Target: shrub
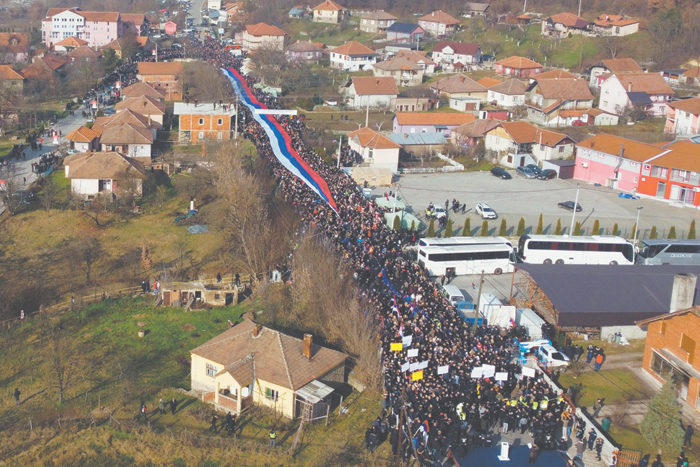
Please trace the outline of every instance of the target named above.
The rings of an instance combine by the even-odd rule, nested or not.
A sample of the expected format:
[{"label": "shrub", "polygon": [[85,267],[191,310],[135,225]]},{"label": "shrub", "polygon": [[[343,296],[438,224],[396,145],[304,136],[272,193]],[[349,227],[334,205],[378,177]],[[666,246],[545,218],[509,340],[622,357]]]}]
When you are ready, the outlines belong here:
[{"label": "shrub", "polygon": [[695,220],[692,220],[688,234],[688,239],[696,239],[696,224]]},{"label": "shrub", "polygon": [[447,223],[444,234],[445,238],[449,238],[452,237],[453,233],[453,222],[450,218]]},{"label": "shrub", "polygon": [[525,234],[525,222],[524,218],[521,217],[520,221],[519,221],[517,230],[516,235],[517,237],[521,236]]},{"label": "shrub", "polygon": [[429,224],[428,229],[426,235],[427,238],[434,238],[435,236],[435,225],[434,218],[431,218]]},{"label": "shrub", "polygon": [[599,235],[600,231],[600,224],[599,220],[595,220],[591,234],[594,235]]},{"label": "shrub", "polygon": [[506,236],[507,234],[507,225],[506,220],[504,217],[501,222],[500,228],[499,231],[499,236]]},{"label": "shrub", "polygon": [[652,226],[649,237],[651,239],[658,239],[656,238],[658,237],[656,225]]},{"label": "shrub", "polygon": [[543,216],[544,215],[540,214],[538,222],[538,225],[536,230],[536,234],[540,235],[543,234]]},{"label": "shrub", "polygon": [[671,226],[671,227],[669,230],[669,232],[667,238],[670,239],[677,239],[675,226]]},{"label": "shrub", "polygon": [[462,236],[471,236],[471,230],[470,219],[468,216],[465,220],[465,222],[462,231]]},{"label": "shrub", "polygon": [[619,228],[617,223],[615,223],[612,230],[612,235],[619,235]]},{"label": "shrub", "polygon": [[558,219],[557,222],[555,230],[555,235],[561,235],[562,233],[561,219]]},{"label": "shrub", "polygon": [[401,229],[401,223],[400,216],[396,215],[395,215],[393,223],[393,229],[396,231],[400,231]]},{"label": "shrub", "polygon": [[576,222],[573,235],[577,236],[581,236],[582,235],[581,224],[580,222]]},{"label": "shrub", "polygon": [[486,220],[484,220],[481,227],[480,236],[485,237],[489,235],[489,228],[488,221]]}]

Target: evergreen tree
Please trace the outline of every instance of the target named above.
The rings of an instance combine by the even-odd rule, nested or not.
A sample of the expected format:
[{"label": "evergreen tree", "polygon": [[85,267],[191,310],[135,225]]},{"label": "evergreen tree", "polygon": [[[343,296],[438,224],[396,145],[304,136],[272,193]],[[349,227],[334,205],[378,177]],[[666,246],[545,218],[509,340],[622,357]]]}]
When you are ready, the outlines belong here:
[{"label": "evergreen tree", "polygon": [[499,231],[499,236],[507,236],[507,225],[506,220],[504,217],[501,222],[500,228]]},{"label": "evergreen tree", "polygon": [[600,233],[600,225],[599,220],[595,220],[591,235],[599,235]]},{"label": "evergreen tree", "polygon": [[466,237],[471,236],[471,232],[470,217],[467,217],[464,224],[461,235]]},{"label": "evergreen tree", "polygon": [[669,232],[667,238],[670,239],[677,239],[675,226],[671,226],[671,227],[669,230]]},{"label": "evergreen tree", "polygon": [[426,235],[427,238],[434,238],[435,236],[435,227],[434,218],[431,217]]},{"label": "evergreen tree", "polygon": [[639,431],[643,436],[651,445],[660,449],[665,456],[674,455],[682,449],[684,435],[684,431],[681,425],[680,407],[676,399],[677,398],[672,380],[668,379],[662,388],[650,401],[648,405],[648,410],[643,420],[639,426]]},{"label": "evergreen tree", "polygon": [[653,226],[652,226],[649,237],[651,239],[657,239],[658,235],[657,234],[657,229],[655,225]]},{"label": "evergreen tree", "polygon": [[525,222],[524,218],[521,218],[518,224],[517,233],[516,231],[516,236],[520,237],[521,236],[525,234]]},{"label": "evergreen tree", "polygon": [[558,219],[557,222],[555,230],[555,235],[560,235],[562,234],[562,230],[561,219]]},{"label": "evergreen tree", "polygon": [[692,220],[688,234],[688,239],[696,239],[696,225],[695,220]]},{"label": "evergreen tree", "polygon": [[452,219],[449,219],[446,226],[445,231],[444,237],[447,238],[448,238],[452,237],[453,233],[453,223]]},{"label": "evergreen tree", "polygon": [[543,216],[544,215],[540,214],[538,224],[536,231],[536,234],[540,235],[543,234]]},{"label": "evergreen tree", "polygon": [[489,236],[489,228],[488,221],[486,220],[484,220],[481,227],[480,236],[485,237]]},{"label": "evergreen tree", "polygon": [[573,235],[576,236],[581,236],[582,234],[581,226],[580,222],[576,222]]},{"label": "evergreen tree", "polygon": [[631,231],[630,239],[636,238],[635,237],[635,233],[637,229],[637,226],[636,222],[633,226],[632,233]]},{"label": "evergreen tree", "polygon": [[399,215],[395,215],[393,225],[393,229],[396,231],[400,231],[401,229],[401,222],[400,217]]},{"label": "evergreen tree", "polygon": [[415,220],[413,220],[411,221],[411,225],[410,229],[413,230],[415,229]]},{"label": "evergreen tree", "polygon": [[619,235],[619,228],[617,223],[615,223],[613,227],[612,235]]}]

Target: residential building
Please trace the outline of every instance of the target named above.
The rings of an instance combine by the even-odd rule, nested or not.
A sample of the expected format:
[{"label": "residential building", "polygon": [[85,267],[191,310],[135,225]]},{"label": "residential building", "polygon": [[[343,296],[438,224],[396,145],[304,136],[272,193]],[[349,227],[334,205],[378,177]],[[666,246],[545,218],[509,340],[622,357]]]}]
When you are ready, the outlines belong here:
[{"label": "residential building", "polygon": [[463,12],[463,16],[468,17],[482,16],[486,16],[487,13],[490,6],[488,3],[467,2],[465,5],[465,8]]},{"label": "residential building", "polygon": [[110,49],[114,50],[115,54],[119,59],[123,58],[123,50],[122,45],[123,39],[117,39],[106,45],[107,46],[102,47],[102,51],[104,51],[108,49]]},{"label": "residential building", "polygon": [[[240,413],[246,408],[253,404],[269,407],[285,417],[292,420],[301,415],[301,408],[305,405],[312,405],[314,401],[326,399],[334,390],[346,383],[345,370],[346,354],[314,344],[311,334],[305,334],[303,340],[282,333],[245,319],[242,323],[238,324],[191,351],[191,389],[202,394],[202,399],[224,410]],[[304,397],[309,393],[321,392],[320,396],[309,400]]]},{"label": "residential building", "polygon": [[451,140],[452,144],[464,147],[469,147],[474,146],[484,139],[487,133],[498,126],[501,122],[500,120],[492,119],[481,119],[470,122],[453,129],[451,133]]},{"label": "residential building", "polygon": [[423,40],[426,31],[419,25],[411,23],[403,23],[395,22],[386,29],[387,40],[396,42],[415,43]]},{"label": "residential building", "polygon": [[227,22],[231,23],[242,18],[238,18],[243,14],[243,8],[245,4],[244,2],[236,2],[234,3],[227,3],[224,7]]},{"label": "residential building", "polygon": [[487,101],[493,105],[500,107],[515,107],[525,105],[525,93],[527,88],[526,84],[519,80],[511,79],[492,86],[487,89]]},{"label": "residential building", "polygon": [[182,62],[138,62],[137,80],[149,84],[157,90],[164,92],[166,100],[182,100],[182,83],[183,67]]},{"label": "residential building", "polygon": [[3,92],[18,93],[22,93],[24,89],[25,76],[22,73],[15,70],[10,65],[0,65],[0,88]]},{"label": "residential building", "polygon": [[568,135],[540,129],[525,121],[515,121],[513,122],[501,122],[498,126],[487,132],[485,139],[485,146],[487,150],[493,151],[498,154],[498,160],[501,165],[513,168],[552,159],[565,159],[573,155],[575,143]]},{"label": "residential building", "polygon": [[206,0],[207,2],[207,9],[212,10],[221,10],[222,8],[222,1],[220,0]]},{"label": "residential building", "polygon": [[71,180],[71,189],[74,193],[90,198],[100,194],[112,194],[116,195],[127,189],[135,188],[136,194],[141,194],[142,179],[146,176],[142,163],[130,157],[114,152],[90,152],[70,155],[64,158],[65,177]]},{"label": "residential building", "polygon": [[384,168],[389,169],[395,174],[398,172],[399,156],[401,145],[394,142],[390,139],[369,128],[365,127],[352,132],[348,134],[350,148],[360,154],[364,160],[363,167],[366,163],[370,168]]},{"label": "residential building", "polygon": [[63,58],[52,54],[47,54],[42,57],[35,60],[27,67],[22,69],[22,74],[29,80],[43,80],[52,81],[55,79],[61,79],[65,78],[67,61]]},{"label": "residential building", "polygon": [[394,116],[392,129],[392,133],[442,133],[446,138],[450,136],[451,130],[476,119],[474,115],[470,113],[446,113],[442,112],[418,113],[409,113],[399,112]]},{"label": "residential building", "polygon": [[482,48],[477,44],[471,44],[458,42],[440,41],[435,47],[432,52],[432,59],[443,67],[447,71],[457,68],[461,69],[473,65],[477,65],[481,62]]},{"label": "residential building", "polygon": [[115,104],[114,107],[117,113],[129,110],[142,115],[161,126],[162,126],[165,112],[165,104],[155,99],[145,96],[141,96],[139,97],[128,98]]},{"label": "residential building", "polygon": [[619,59],[615,59],[603,60],[590,67],[588,71],[590,76],[589,85],[596,88],[600,88],[600,85],[609,77],[613,74],[638,73],[645,72],[634,59],[628,58],[623,58]]},{"label": "residential building", "polygon": [[651,116],[665,116],[667,107],[672,99],[674,92],[661,76],[655,73],[627,73],[611,76],[604,81],[601,86],[599,109],[621,116],[625,111],[642,105]]},{"label": "residential building", "polygon": [[653,157],[646,159],[642,165],[637,193],[695,207],[700,206],[700,144],[690,140],[677,140],[660,147],[663,152]]},{"label": "residential building", "polygon": [[241,42],[242,46],[245,50],[252,51],[260,49],[283,51],[286,32],[275,26],[263,23],[259,23],[254,25],[247,25],[241,36]]},{"label": "residential building", "polygon": [[398,86],[414,86],[422,84],[424,75],[424,71],[421,67],[402,57],[394,57],[384,61],[374,64],[373,71],[375,77],[391,76],[395,81]]},{"label": "residential building", "polygon": [[540,73],[529,77],[531,83],[538,80],[543,79],[574,79],[578,77],[564,70],[560,69],[554,69],[549,71]]},{"label": "residential building", "polygon": [[396,53],[395,57],[405,59],[423,69],[426,76],[434,75],[436,64],[434,61],[427,57],[427,52],[419,51],[404,50],[400,50]]},{"label": "residential building", "polygon": [[150,161],[152,154],[151,148],[154,142],[154,133],[152,129],[134,123],[110,124],[103,129],[99,140],[102,151],[115,151],[133,158],[145,158]]},{"label": "residential building", "polygon": [[633,193],[638,188],[641,165],[646,161],[655,157],[666,151],[658,146],[602,133],[585,140],[577,144],[576,153],[576,166],[574,172],[574,178]]},{"label": "residential building", "polygon": [[389,27],[397,21],[397,18],[383,10],[373,11],[374,12],[365,13],[360,16],[360,30],[365,32],[377,34],[384,34]]},{"label": "residential building", "polygon": [[525,95],[526,104],[528,108],[527,118],[531,121],[540,125],[554,127],[565,126],[570,122],[570,118],[560,115],[562,111],[573,110],[585,110],[593,107],[594,96],[590,92],[587,81],[580,79],[558,79],[539,79],[530,84]]},{"label": "residential building", "polygon": [[307,17],[312,16],[312,12],[306,7],[303,5],[295,5],[288,11],[288,17],[295,19],[303,19]]},{"label": "residential building", "polygon": [[383,108],[387,109],[391,106],[391,101],[397,97],[399,93],[396,83],[393,77],[352,77],[350,84],[345,90],[346,101],[348,106],[358,109],[364,109],[368,107],[375,108]]},{"label": "residential building", "polygon": [[99,61],[102,56],[102,52],[91,47],[86,45],[82,45],[67,53],[66,57],[70,63],[80,62],[83,61],[87,62],[92,61]]},{"label": "residential building", "polygon": [[215,107],[215,104],[188,104],[179,102],[174,105],[174,115],[179,117],[179,140],[184,143],[198,143],[204,140],[221,141],[227,141],[233,138],[235,119],[235,107],[231,106],[226,110],[220,105]]},{"label": "residential building", "polygon": [[317,61],[322,59],[324,54],[323,49],[317,45],[309,41],[298,41],[286,47],[285,54],[287,60],[299,62],[312,61]]},{"label": "residential building", "polygon": [[634,19],[621,15],[614,15],[604,14],[599,16],[593,24],[593,31],[604,36],[626,36],[638,32],[639,28],[639,20]]},{"label": "residential building", "polygon": [[582,34],[587,33],[590,31],[592,23],[591,22],[572,13],[561,13],[546,18],[542,21],[541,32],[542,36],[559,38],[567,36],[571,34]]},{"label": "residential building", "polygon": [[121,94],[122,99],[132,98],[137,97],[146,96],[159,101],[163,101],[165,98],[165,94],[163,91],[157,90],[154,87],[147,83],[137,82],[127,87],[122,89]]},{"label": "residential building", "polygon": [[31,37],[29,33],[0,33],[0,64],[25,64],[30,62],[30,47]]},{"label": "residential building", "polygon": [[666,68],[664,69],[660,69],[659,73],[669,85],[674,86],[681,84],[682,75],[688,70],[682,68],[678,69],[670,69]]},{"label": "residential building", "polygon": [[379,55],[373,50],[355,41],[350,41],[343,45],[335,48],[330,51],[330,57],[331,67],[334,68],[352,72],[366,70],[370,70],[377,61]]},{"label": "residential building", "polygon": [[569,110],[560,110],[556,119],[559,126],[586,125],[595,126],[611,126],[618,125],[620,117],[617,115],[606,112],[596,108],[587,108],[589,109]]},{"label": "residential building", "polygon": [[331,0],[325,0],[324,2],[313,8],[313,22],[319,22],[337,24],[344,20],[347,12],[346,8]]},{"label": "residential building", "polygon": [[132,32],[138,37],[147,36],[150,28],[148,19],[147,19],[145,14],[141,13],[122,13],[120,14],[123,27],[123,33]]},{"label": "residential building", "polygon": [[527,78],[533,75],[541,73],[543,66],[527,58],[516,56],[512,56],[505,59],[495,62],[495,69],[496,73],[513,77]]},{"label": "residential building", "polygon": [[700,96],[688,99],[674,101],[668,104],[667,113],[667,119],[664,131],[676,135],[693,135],[700,134]]},{"label": "residential building", "polygon": [[84,126],[82,126],[70,132],[66,135],[66,139],[71,142],[70,147],[80,153],[89,152],[99,150],[99,133],[96,131]]},{"label": "residential building", "polygon": [[688,85],[695,86],[700,86],[700,67],[694,67],[684,72],[683,72],[680,78],[681,83]]},{"label": "residential building", "polygon": [[455,33],[460,22],[459,20],[445,13],[441,10],[433,11],[433,12],[418,19],[418,25],[431,35],[439,38],[451,35]]},{"label": "residential building", "polygon": [[489,77],[483,77],[477,81],[478,83],[487,88],[497,85],[505,81],[502,80]]},{"label": "residential building", "polygon": [[164,28],[164,32],[166,35],[173,36],[176,34],[177,30],[177,25],[174,21],[169,21],[165,23]]},{"label": "residential building", "polygon": [[439,153],[443,153],[448,141],[443,133],[424,133],[391,133],[391,141],[397,144],[400,144],[404,151],[413,157],[425,155],[434,155]]},{"label": "residential building", "polygon": [[395,113],[398,112],[418,112],[431,110],[435,105],[435,100],[428,97],[398,97],[393,99],[390,106],[390,111]]},{"label": "residential building", "polygon": [[89,46],[99,48],[120,37],[123,33],[123,26],[121,17],[119,12],[82,11],[78,8],[49,8],[46,16],[42,21],[42,41],[49,49],[62,40],[72,36],[87,41]]},{"label": "residential building", "polygon": [[446,96],[448,99],[455,98],[469,98],[483,101],[487,101],[487,89],[483,86],[464,74],[458,74],[436,82],[431,85],[431,90],[437,94]]}]

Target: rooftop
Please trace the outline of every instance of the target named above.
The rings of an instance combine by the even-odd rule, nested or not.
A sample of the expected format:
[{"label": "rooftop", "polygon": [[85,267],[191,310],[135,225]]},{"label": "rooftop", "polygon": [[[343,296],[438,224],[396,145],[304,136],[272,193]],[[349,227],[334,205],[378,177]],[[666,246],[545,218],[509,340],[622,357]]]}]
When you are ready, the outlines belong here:
[{"label": "rooftop", "polygon": [[73,47],[77,47],[88,44],[88,42],[82,39],[72,36],[70,36],[55,44],[56,46]]},{"label": "rooftop", "polygon": [[555,146],[565,139],[569,138],[567,135],[546,130],[542,130],[527,122],[523,121],[516,121],[512,122],[503,122],[498,125],[504,128],[517,144],[538,143],[549,146]]},{"label": "rooftop", "polygon": [[143,164],[134,159],[115,152],[93,152],[77,154],[67,157],[64,161],[64,165],[69,165],[69,174],[68,178],[75,179],[106,179],[123,180],[128,179],[143,178],[144,174]]},{"label": "rooftop", "polygon": [[22,80],[25,78],[21,72],[15,71],[11,66],[7,65],[0,65],[0,80]]},{"label": "rooftop", "polygon": [[510,79],[510,80],[497,84],[488,88],[490,91],[497,92],[501,94],[510,95],[524,95],[527,88],[526,84],[519,80],[515,79]]},{"label": "rooftop", "polygon": [[441,133],[434,132],[436,133],[391,133],[391,141],[402,146],[423,145],[443,145],[447,143],[445,136]]},{"label": "rooftop", "polygon": [[485,92],[486,92],[486,88],[471,78],[463,74],[458,74],[439,81],[430,87],[434,89],[439,90],[439,92],[454,93]]},{"label": "rooftop", "polygon": [[253,25],[246,25],[246,29],[247,33],[253,36],[285,36],[286,32],[278,27],[273,25],[269,25],[263,22]]},{"label": "rooftop", "polygon": [[501,121],[494,119],[479,119],[460,126],[452,130],[453,132],[465,137],[469,137],[473,138],[484,137],[486,133],[499,125]]},{"label": "rooftop", "polygon": [[127,87],[123,88],[122,92],[122,96],[129,98],[134,97],[147,96],[156,99],[164,99],[165,95],[164,93],[152,87],[149,83],[137,82]]},{"label": "rooftop", "polygon": [[553,15],[545,19],[545,21],[550,21],[554,23],[562,24],[568,27],[580,29],[584,29],[588,27],[591,23],[591,22],[572,13],[565,12],[559,14]]},{"label": "rooftop", "polygon": [[700,97],[692,97],[694,98],[685,99],[669,103],[669,107],[671,107],[677,110],[681,110],[692,114],[699,115],[700,113]]},{"label": "rooftop", "polygon": [[331,0],[325,0],[324,2],[320,4],[313,8],[313,10],[336,11],[345,10],[345,7]]},{"label": "rooftop", "polygon": [[661,148],[668,152],[650,160],[648,162],[654,165],[659,166],[695,172],[700,172],[700,144],[687,140],[680,140],[669,143]]},{"label": "rooftop", "polygon": [[138,71],[137,74],[140,75],[183,75],[183,66],[182,62],[137,62]]},{"label": "rooftop", "polygon": [[398,112],[394,117],[397,121],[399,125],[427,125],[432,126],[436,125],[459,126],[475,120],[475,115],[468,113],[442,112]]},{"label": "rooftop", "polygon": [[95,138],[99,137],[99,133],[85,126],[82,126],[70,132],[66,135],[66,139],[70,141],[79,142],[92,142]]},{"label": "rooftop", "polygon": [[535,86],[545,99],[578,100],[593,100],[594,98],[590,90],[586,81],[582,79],[571,78],[559,79],[556,78],[552,79],[538,79]]},{"label": "rooftop", "polygon": [[360,19],[383,20],[396,20],[396,17],[388,13],[383,10],[377,10],[360,15]]},{"label": "rooftop", "polygon": [[371,49],[356,41],[350,41],[343,45],[330,50],[334,53],[352,56],[359,55],[370,55],[374,56],[378,55],[375,51]]},{"label": "rooftop", "polygon": [[567,78],[572,79],[577,77],[572,74],[562,69],[555,69],[547,72],[544,72],[530,77],[531,80],[548,79],[558,79]]},{"label": "rooftop", "polygon": [[521,69],[542,68],[542,65],[527,58],[518,56],[512,56],[505,59],[496,62],[496,65],[500,65],[504,67],[508,67],[516,69]]},{"label": "rooftop", "polygon": [[620,82],[627,92],[644,92],[648,94],[674,94],[673,90],[667,83],[659,73],[645,73],[626,73],[618,75],[614,75]]},{"label": "rooftop", "polygon": [[174,102],[174,115],[235,115],[235,110],[234,106],[230,106],[226,112],[221,105],[217,105],[215,109],[213,103],[199,103],[196,105],[193,103],[188,104],[183,102]]},{"label": "rooftop", "polygon": [[446,13],[441,10],[437,10],[432,12],[432,13],[419,18],[419,21],[429,22],[442,23],[448,25],[455,25],[460,23],[460,21]]},{"label": "rooftop", "polygon": [[626,73],[643,72],[642,68],[640,67],[634,59],[630,58],[622,58],[618,59],[610,59],[601,61],[602,65],[609,69],[613,73]]},{"label": "rooftop", "polygon": [[616,136],[601,133],[578,143],[578,148],[585,148],[597,151],[614,156],[619,156],[621,149],[624,149],[623,156],[624,158],[638,162],[643,162],[664,152],[664,150],[656,146]]},{"label": "rooftop", "polygon": [[394,32],[399,33],[410,34],[418,28],[420,28],[420,26],[416,24],[410,23],[404,23],[396,22],[387,28],[387,32]]},{"label": "rooftop", "polygon": [[436,44],[432,52],[443,52],[445,48],[449,47],[454,53],[462,55],[466,55],[470,56],[474,55],[479,51],[480,47],[478,44],[467,43],[448,41],[441,41]]},{"label": "rooftop", "polygon": [[348,134],[349,139],[352,140],[357,139],[358,143],[363,147],[369,147],[377,149],[396,149],[401,148],[401,145],[396,143],[375,131],[370,128],[364,127]]},{"label": "rooftop", "polygon": [[393,77],[353,77],[352,82],[356,95],[398,95],[399,93],[396,83]]},{"label": "rooftop", "polygon": [[128,109],[143,115],[165,115],[165,104],[155,99],[145,96],[141,96],[137,97],[128,98],[117,103],[113,108],[119,112]]},{"label": "rooftop", "polygon": [[124,124],[108,126],[104,129],[100,137],[100,143],[108,145],[134,144],[149,145],[153,144],[154,140],[152,130],[135,125],[132,123],[122,123]]},{"label": "rooftop", "polygon": [[378,63],[373,66],[376,68],[387,71],[406,70],[419,70],[423,68],[414,63],[400,56],[396,56],[386,60]]}]

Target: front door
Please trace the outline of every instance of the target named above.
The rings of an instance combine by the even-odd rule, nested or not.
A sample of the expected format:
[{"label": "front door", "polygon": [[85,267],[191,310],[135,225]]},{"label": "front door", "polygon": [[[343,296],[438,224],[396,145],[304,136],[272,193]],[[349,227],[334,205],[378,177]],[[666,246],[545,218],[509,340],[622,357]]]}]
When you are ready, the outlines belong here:
[{"label": "front door", "polygon": [[519,166],[524,166],[526,161],[526,160],[525,156],[522,156],[520,160],[520,162]]}]

